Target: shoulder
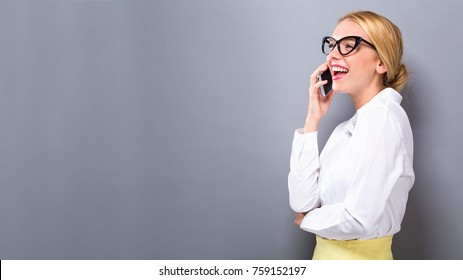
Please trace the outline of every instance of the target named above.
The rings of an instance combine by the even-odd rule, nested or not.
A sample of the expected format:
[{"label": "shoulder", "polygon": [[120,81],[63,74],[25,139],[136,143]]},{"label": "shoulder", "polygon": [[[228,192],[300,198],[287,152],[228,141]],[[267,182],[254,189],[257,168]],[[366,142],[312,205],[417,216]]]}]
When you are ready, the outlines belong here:
[{"label": "shoulder", "polygon": [[392,89],[386,89],[378,94],[378,95],[358,111],[359,119],[357,123],[359,129],[367,131],[370,133],[388,134],[390,138],[395,134],[403,142],[411,154],[413,150],[413,135],[409,119],[404,109],[400,104],[402,98],[399,93]]},{"label": "shoulder", "polygon": [[359,120],[366,121],[382,121],[394,123],[401,131],[411,131],[409,119],[404,109],[400,104],[402,98],[400,94],[396,91],[390,88],[387,88],[379,93],[372,100],[359,110]]}]

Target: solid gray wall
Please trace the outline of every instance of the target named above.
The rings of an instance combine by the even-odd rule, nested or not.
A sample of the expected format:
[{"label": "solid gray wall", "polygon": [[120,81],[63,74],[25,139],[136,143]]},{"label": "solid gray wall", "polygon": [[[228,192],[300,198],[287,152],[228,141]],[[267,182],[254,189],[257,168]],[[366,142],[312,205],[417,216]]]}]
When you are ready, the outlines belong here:
[{"label": "solid gray wall", "polygon": [[[410,82],[405,91],[403,104],[409,115],[414,130],[416,183],[411,193],[402,231],[395,237],[394,252],[397,259],[462,259],[463,213],[461,174],[462,141],[459,51],[463,42],[459,19],[463,4],[459,1],[302,1],[241,0],[237,1],[49,1],[0,1],[0,259],[306,259],[311,257],[314,237],[293,226],[293,215],[288,205],[287,180],[290,147],[294,130],[303,124],[307,106],[308,76],[325,59],[320,49],[320,37],[331,34],[339,17],[350,11],[370,9],[388,17],[401,28],[405,42],[405,60],[411,71]],[[348,96],[338,95],[320,130],[320,142],[324,143],[334,127],[354,113]]]}]

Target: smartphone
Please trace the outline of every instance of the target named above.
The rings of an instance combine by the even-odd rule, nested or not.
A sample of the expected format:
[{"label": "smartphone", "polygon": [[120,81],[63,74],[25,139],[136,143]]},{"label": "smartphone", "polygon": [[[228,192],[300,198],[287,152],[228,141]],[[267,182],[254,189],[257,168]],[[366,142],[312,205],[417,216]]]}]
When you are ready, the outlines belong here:
[{"label": "smartphone", "polygon": [[325,96],[331,93],[332,91],[332,78],[331,73],[329,67],[328,69],[324,71],[321,75],[317,76],[317,82],[319,81],[326,80],[329,82],[327,83],[320,88],[320,89],[322,96]]}]

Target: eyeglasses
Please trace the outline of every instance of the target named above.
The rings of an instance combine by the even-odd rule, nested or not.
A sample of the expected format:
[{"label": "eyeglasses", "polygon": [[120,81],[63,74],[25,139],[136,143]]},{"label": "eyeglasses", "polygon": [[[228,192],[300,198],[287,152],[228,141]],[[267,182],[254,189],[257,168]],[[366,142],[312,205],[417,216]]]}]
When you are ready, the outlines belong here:
[{"label": "eyeglasses", "polygon": [[359,46],[362,41],[369,46],[376,50],[376,48],[373,44],[358,36],[348,36],[337,40],[329,36],[325,36],[322,41],[322,51],[326,56],[333,51],[336,45],[340,54],[344,56],[351,53]]}]

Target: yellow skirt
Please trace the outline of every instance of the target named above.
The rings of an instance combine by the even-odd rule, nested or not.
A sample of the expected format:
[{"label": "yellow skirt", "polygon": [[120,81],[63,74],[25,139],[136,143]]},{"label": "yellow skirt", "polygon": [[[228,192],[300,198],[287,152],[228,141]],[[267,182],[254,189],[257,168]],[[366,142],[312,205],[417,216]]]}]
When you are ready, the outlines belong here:
[{"label": "yellow skirt", "polygon": [[385,237],[367,240],[331,240],[316,236],[316,246],[314,251],[313,260],[393,260],[392,249],[392,241],[393,235]]}]

